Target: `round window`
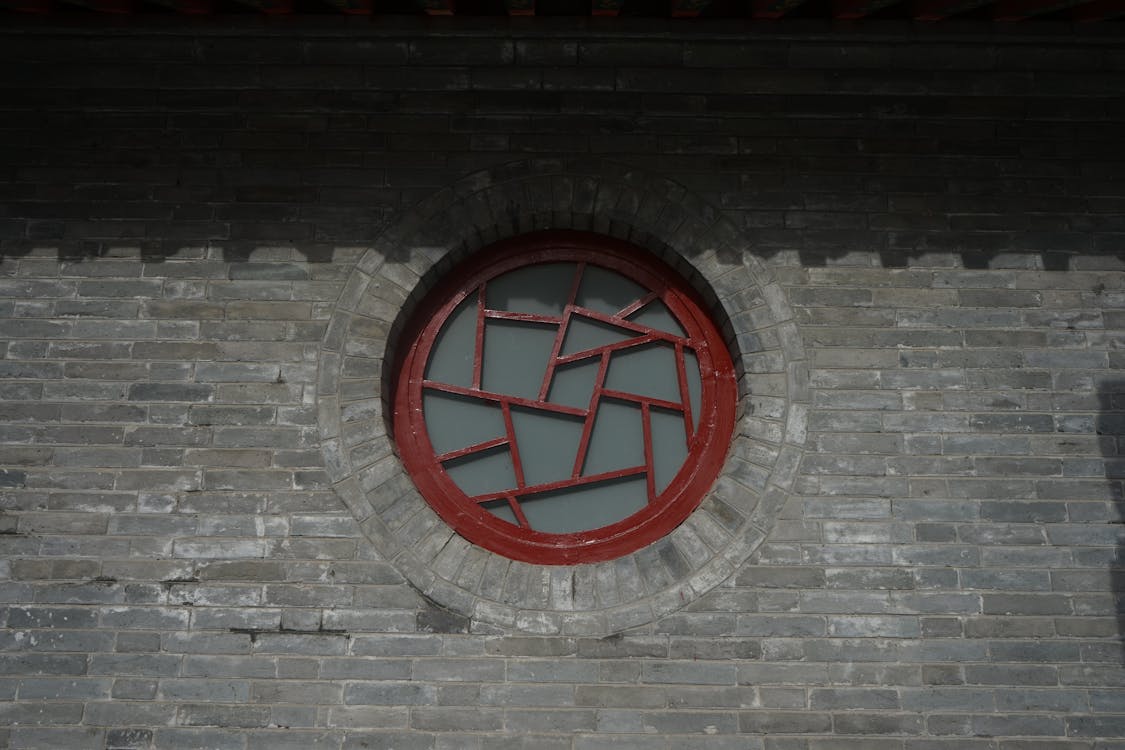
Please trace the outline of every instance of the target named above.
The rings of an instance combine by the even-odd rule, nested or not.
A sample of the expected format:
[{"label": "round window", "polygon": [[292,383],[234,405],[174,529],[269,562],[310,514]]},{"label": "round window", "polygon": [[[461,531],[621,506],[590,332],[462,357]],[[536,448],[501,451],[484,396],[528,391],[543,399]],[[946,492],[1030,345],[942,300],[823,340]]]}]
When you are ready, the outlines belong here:
[{"label": "round window", "polygon": [[405,335],[395,389],[394,433],[405,467],[425,499],[452,528],[473,543],[510,558],[538,564],[569,564],[601,561],[628,554],[668,534],[694,510],[719,474],[733,432],[736,398],[734,367],[721,337],[693,289],[669,267],[630,243],[580,232],[542,232],[498,243],[447,274],[425,298]]}]

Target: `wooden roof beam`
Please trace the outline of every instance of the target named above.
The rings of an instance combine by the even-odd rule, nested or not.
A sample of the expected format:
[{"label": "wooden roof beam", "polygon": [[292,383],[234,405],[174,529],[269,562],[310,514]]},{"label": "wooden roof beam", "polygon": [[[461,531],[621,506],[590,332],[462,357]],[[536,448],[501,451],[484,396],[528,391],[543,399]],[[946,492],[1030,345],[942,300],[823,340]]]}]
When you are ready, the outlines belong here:
[{"label": "wooden roof beam", "polygon": [[0,8],[4,8],[16,12],[41,14],[50,12],[52,8],[52,4],[51,0],[0,0]]},{"label": "wooden roof beam", "polygon": [[696,17],[703,13],[709,5],[711,5],[712,0],[673,0],[671,11],[672,17],[679,18],[685,18]]},{"label": "wooden roof beam", "polygon": [[916,0],[913,10],[913,18],[918,21],[939,21],[956,14],[972,10],[991,3],[994,0]]},{"label": "wooden roof beam", "polygon": [[843,20],[850,20],[859,19],[890,6],[900,3],[903,0],[834,0],[832,7],[834,17]]},{"label": "wooden roof beam", "polygon": [[1096,22],[1125,16],[1125,0],[1097,0],[1093,2],[1087,2],[1075,7],[1072,12],[1072,17],[1075,22],[1082,23]]},{"label": "wooden roof beam", "polygon": [[591,10],[593,16],[603,16],[614,17],[619,14],[624,3],[624,0],[593,0]]},{"label": "wooden roof beam", "polygon": [[263,13],[267,15],[287,15],[293,13],[295,4],[293,0],[237,0],[240,4],[255,8]]},{"label": "wooden roof beam", "polygon": [[432,16],[439,15],[453,15],[454,11],[454,0],[415,0],[425,13]]},{"label": "wooden roof beam", "polygon": [[758,19],[780,19],[788,12],[804,4],[808,0],[753,0],[751,11],[753,18]]},{"label": "wooden roof beam", "polygon": [[338,10],[345,14],[354,15],[370,15],[373,11],[373,4],[372,0],[325,0]]},{"label": "wooden roof beam", "polygon": [[505,6],[509,16],[534,16],[536,12],[535,4],[535,0],[505,0]]},{"label": "wooden roof beam", "polygon": [[995,4],[994,21],[1009,22],[1021,21],[1031,17],[1061,10],[1080,4],[1084,0],[1001,0]]},{"label": "wooden roof beam", "polygon": [[134,0],[66,0],[66,2],[93,10],[97,12],[115,14],[129,14],[133,12],[134,8]]},{"label": "wooden roof beam", "polygon": [[157,4],[171,9],[179,13],[187,15],[206,15],[211,14],[214,10],[214,4],[212,0],[150,0]]}]

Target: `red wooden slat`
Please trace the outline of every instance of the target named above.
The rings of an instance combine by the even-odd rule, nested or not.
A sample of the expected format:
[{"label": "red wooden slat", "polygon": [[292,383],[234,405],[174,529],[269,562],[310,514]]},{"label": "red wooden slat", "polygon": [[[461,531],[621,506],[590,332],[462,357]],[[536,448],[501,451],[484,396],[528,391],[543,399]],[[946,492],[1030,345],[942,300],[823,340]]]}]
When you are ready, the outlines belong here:
[{"label": "red wooden slat", "polygon": [[485,309],[483,314],[486,318],[555,325],[560,325],[563,321],[563,317],[529,313],[524,313],[501,310]]},{"label": "red wooden slat", "polygon": [[506,498],[520,526],[526,529],[532,528],[514,495],[508,495]]},{"label": "red wooden slat", "polygon": [[473,370],[473,387],[477,389],[481,387],[483,371],[483,354],[485,323],[485,287],[483,283],[479,288],[477,294],[477,318],[475,330],[475,340]]},{"label": "red wooden slat", "polygon": [[646,335],[600,346],[574,353],[557,357],[555,361],[558,364],[567,364],[620,350],[631,348],[655,342],[659,340],[656,336]]},{"label": "red wooden slat", "polygon": [[646,473],[647,502],[652,503],[656,498],[654,460],[653,456],[652,435],[649,404],[643,402],[641,406],[642,414],[642,423],[643,439]]},{"label": "red wooden slat", "polygon": [[636,312],[659,296],[654,292],[650,292],[639,299],[628,305],[616,313],[616,317],[622,318],[626,318]]},{"label": "red wooden slat", "polygon": [[680,395],[685,426],[685,433],[690,447],[694,439],[694,423],[693,412],[687,380],[683,346],[677,345],[675,351],[678,387]]},{"label": "red wooden slat", "polygon": [[438,463],[444,463],[451,460],[481,452],[506,444],[509,439],[505,437],[493,439],[435,456]]},{"label": "red wooden slat", "polygon": [[499,403],[509,403],[513,405],[574,416],[586,416],[586,410],[548,402],[544,402],[482,390],[425,380],[422,386],[427,389],[474,397]]},{"label": "red wooden slat", "polygon": [[994,0],[916,0],[914,5],[913,16],[916,21],[938,21],[955,14],[972,10],[991,3]]},{"label": "red wooden slat", "polygon": [[610,354],[604,351],[595,381],[586,415],[582,436],[580,440],[575,462],[572,473],[572,478],[578,478],[581,474],[587,453],[602,390],[608,370]]},{"label": "red wooden slat", "polygon": [[511,414],[510,404],[503,402],[502,407],[503,418],[505,425],[513,467],[518,488],[522,488],[526,485],[518,443]]},{"label": "red wooden slat", "polygon": [[639,324],[633,321],[625,320],[593,310],[587,308],[575,307],[575,313],[598,321],[606,324],[674,343],[692,344],[689,340],[670,333]]},{"label": "red wooden slat", "polygon": [[[519,495],[526,496],[561,489],[567,489],[630,476],[645,473],[646,466],[638,466],[625,468],[590,476],[558,481],[531,486],[524,488]],[[471,498],[474,503],[481,504],[505,498],[512,494],[509,490],[479,495]]]},{"label": "red wooden slat", "polygon": [[568,324],[571,316],[586,265],[583,261],[576,265],[575,275],[570,288],[562,319],[556,333],[548,363],[538,396],[541,401],[546,401],[552,383],[557,362],[557,358],[564,343]]},{"label": "red wooden slat", "polygon": [[630,393],[606,389],[601,392],[603,397],[644,405],[653,406],[671,411],[681,411],[683,407],[680,403],[669,401],[663,399]]}]

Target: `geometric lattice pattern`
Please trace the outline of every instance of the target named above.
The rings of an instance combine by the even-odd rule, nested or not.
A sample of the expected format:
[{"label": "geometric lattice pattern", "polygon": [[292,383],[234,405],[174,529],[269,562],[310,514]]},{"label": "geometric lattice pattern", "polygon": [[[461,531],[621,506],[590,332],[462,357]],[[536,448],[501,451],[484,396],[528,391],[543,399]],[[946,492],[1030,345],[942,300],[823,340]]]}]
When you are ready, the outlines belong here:
[{"label": "geometric lattice pattern", "polygon": [[701,393],[697,346],[656,293],[609,269],[581,262],[532,264],[503,274],[473,288],[442,324],[422,382],[425,423],[439,464],[470,500],[518,527],[549,533],[569,533],[608,526],[646,507],[671,483],[689,453],[697,432]]}]

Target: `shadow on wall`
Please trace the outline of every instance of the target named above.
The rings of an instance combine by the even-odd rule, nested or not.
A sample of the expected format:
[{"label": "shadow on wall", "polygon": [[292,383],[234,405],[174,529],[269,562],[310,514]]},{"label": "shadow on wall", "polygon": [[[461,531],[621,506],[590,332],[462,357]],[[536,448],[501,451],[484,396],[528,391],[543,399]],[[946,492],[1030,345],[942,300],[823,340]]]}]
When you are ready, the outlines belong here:
[{"label": "shadow on wall", "polygon": [[[266,246],[284,247],[297,251],[308,263],[330,263],[334,261],[333,245],[369,243],[382,232],[383,227],[373,226],[372,231],[356,236],[322,242],[298,242],[259,240],[239,242],[201,238],[197,240],[181,240],[171,243],[157,241],[132,244],[94,239],[74,242],[34,241],[23,239],[0,240],[0,259],[43,255],[48,252],[60,261],[77,262],[102,258],[140,258],[143,262],[158,263],[171,258],[186,259],[182,249],[187,246],[205,250],[210,258],[218,251],[223,261],[230,263],[248,262],[256,249]],[[969,269],[1009,268],[1012,256],[1036,256],[1039,261],[1037,268],[1048,271],[1066,271],[1072,268],[1072,255],[1067,253],[1012,249],[1004,252],[979,249],[947,250],[921,248],[881,250],[876,255],[882,268],[907,268],[912,259],[943,252],[960,259],[961,267]],[[835,264],[852,253],[852,249],[826,250],[801,249],[796,252],[799,260],[804,267],[823,267]],[[751,249],[758,258],[769,259],[787,250],[779,247],[755,243]],[[788,247],[801,247],[806,243],[800,233],[795,233]],[[525,231],[547,228],[541,225],[526,227]],[[1083,255],[1116,255],[1089,251]]]},{"label": "shadow on wall", "polygon": [[[144,262],[159,263],[172,258],[186,260],[212,256],[212,251],[218,250],[223,261],[229,263],[242,263],[250,261],[255,251],[265,247],[275,247],[295,251],[310,263],[330,263],[334,261],[334,248],[341,242],[323,243],[295,243],[283,241],[270,242],[258,240],[244,243],[208,240],[167,243],[156,242],[134,244],[91,240],[78,243],[21,242],[15,247],[0,246],[0,258],[42,257],[47,253],[61,262],[79,262],[100,259],[139,259]],[[185,248],[199,250],[198,257],[185,252]]]},{"label": "shadow on wall", "polygon": [[1111,507],[1108,522],[1117,525],[1117,546],[1110,562],[1111,589],[1115,600],[1118,626],[1118,636],[1122,645],[1121,658],[1125,664],[1125,529],[1120,525],[1125,524],[1125,496],[1122,491],[1122,481],[1125,477],[1125,379],[1107,381],[1099,386],[1099,411],[1096,428],[1103,454],[1104,471],[1109,487]]}]

